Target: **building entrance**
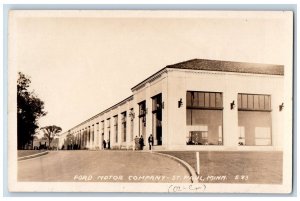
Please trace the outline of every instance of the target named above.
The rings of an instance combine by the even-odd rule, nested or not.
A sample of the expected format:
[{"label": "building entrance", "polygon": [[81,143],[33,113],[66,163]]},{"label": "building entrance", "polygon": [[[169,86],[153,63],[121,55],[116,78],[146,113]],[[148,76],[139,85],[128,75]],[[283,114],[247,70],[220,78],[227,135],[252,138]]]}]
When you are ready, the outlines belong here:
[{"label": "building entrance", "polygon": [[139,136],[141,136],[142,135],[145,140],[146,134],[146,101],[142,101],[144,102],[139,103]]},{"label": "building entrance", "polygon": [[161,93],[153,97],[152,98],[152,132],[154,139],[154,145],[162,145],[162,95]]}]

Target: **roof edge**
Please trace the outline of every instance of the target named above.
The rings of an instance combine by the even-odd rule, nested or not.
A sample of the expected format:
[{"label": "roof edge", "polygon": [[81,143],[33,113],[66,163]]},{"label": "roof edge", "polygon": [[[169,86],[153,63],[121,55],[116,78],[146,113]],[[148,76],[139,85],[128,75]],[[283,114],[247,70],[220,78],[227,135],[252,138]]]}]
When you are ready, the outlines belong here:
[{"label": "roof edge", "polygon": [[150,80],[152,80],[150,79],[160,74],[164,73],[165,70],[167,70],[167,67],[165,67],[163,68],[150,76],[145,79],[139,83],[137,84],[133,87],[131,89],[132,92],[141,85],[145,83]]},{"label": "roof edge", "polygon": [[[173,64],[165,66],[167,67],[165,68],[176,69],[180,69],[197,70],[202,71],[200,70],[207,71],[213,71],[226,72],[254,74],[278,75],[284,75],[284,65],[264,63],[259,63],[247,62],[222,60],[204,59],[199,59],[195,58],[197,59],[193,59]],[[200,62],[212,62],[209,64],[214,65],[218,65],[218,63],[217,62],[225,64],[225,66],[222,67],[225,69],[221,69],[213,68],[214,69],[208,68],[204,68],[200,69],[188,67],[184,64],[188,64],[199,61]],[[226,70],[226,64],[230,64],[237,65],[232,67],[232,69],[228,69],[228,65]],[[265,68],[266,72],[261,71],[260,73],[258,70],[258,65],[260,69],[261,68]],[[277,70],[273,69],[275,71],[271,72],[270,68],[276,68],[277,68],[278,72],[275,72]],[[236,67],[239,66],[238,68]],[[235,67],[236,69],[233,68]]]},{"label": "roof edge", "polygon": [[121,103],[129,101],[133,99],[133,95],[132,95],[128,97],[119,102],[108,108],[95,115],[80,123],[75,126],[74,126],[70,129],[69,129],[64,132],[68,132],[68,131],[73,129],[93,119],[98,117],[99,116],[100,116],[105,113],[109,111],[115,107],[119,106],[120,104],[121,106]]},{"label": "roof edge", "polygon": [[[161,73],[163,71],[169,69],[182,69],[203,71],[207,71],[226,72],[238,73],[257,74],[276,75],[284,75],[284,68],[283,70],[284,65],[273,64],[257,63],[246,62],[221,60],[206,59],[202,59],[194,58],[196,59],[192,59],[177,63],[165,66],[165,67],[148,77],[133,87],[131,89],[132,92],[150,80],[154,77]],[[247,71],[227,70],[206,69],[192,69],[187,67],[185,68],[181,66],[184,65],[184,64],[194,62],[200,60],[198,61],[218,62],[222,62],[235,64],[246,65],[251,65],[256,66],[258,65],[266,67],[278,67],[282,68],[282,73],[271,73],[265,72],[267,73],[261,72]]]}]

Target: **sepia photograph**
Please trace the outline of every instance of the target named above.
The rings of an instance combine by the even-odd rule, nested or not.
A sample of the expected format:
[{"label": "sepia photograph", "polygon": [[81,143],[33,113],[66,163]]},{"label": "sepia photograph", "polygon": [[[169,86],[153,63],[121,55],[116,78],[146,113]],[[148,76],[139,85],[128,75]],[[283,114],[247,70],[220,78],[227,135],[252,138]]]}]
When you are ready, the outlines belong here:
[{"label": "sepia photograph", "polygon": [[293,45],[293,11],[213,11],[87,10],[10,10],[8,21],[8,105],[8,150],[9,192],[156,192],[179,193],[290,193],[292,189],[292,143],[293,133],[292,129]]}]

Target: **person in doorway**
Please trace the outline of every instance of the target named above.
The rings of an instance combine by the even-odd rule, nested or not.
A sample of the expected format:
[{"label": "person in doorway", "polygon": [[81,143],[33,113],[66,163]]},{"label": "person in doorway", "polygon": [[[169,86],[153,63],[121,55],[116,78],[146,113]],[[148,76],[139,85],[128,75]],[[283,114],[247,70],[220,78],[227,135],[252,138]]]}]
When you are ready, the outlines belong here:
[{"label": "person in doorway", "polygon": [[106,149],[106,141],[104,139],[102,145],[103,143],[103,149]]},{"label": "person in doorway", "polygon": [[144,145],[145,147],[144,142],[143,136],[142,134],[139,140],[140,149],[143,150]]},{"label": "person in doorway", "polygon": [[153,137],[151,133],[150,136],[148,138],[149,150],[151,150],[153,145],[154,138]]}]

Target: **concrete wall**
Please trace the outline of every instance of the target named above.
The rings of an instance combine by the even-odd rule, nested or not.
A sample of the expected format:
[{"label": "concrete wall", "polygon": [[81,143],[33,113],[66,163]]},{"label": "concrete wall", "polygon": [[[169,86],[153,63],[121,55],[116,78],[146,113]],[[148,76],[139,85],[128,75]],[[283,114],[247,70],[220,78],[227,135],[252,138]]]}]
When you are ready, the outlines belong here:
[{"label": "concrete wall", "polygon": [[[133,102],[135,111],[134,130],[134,136],[139,136],[139,108],[138,103],[143,102],[141,101],[146,101],[146,134],[144,137],[145,145],[144,149],[149,149],[148,141],[148,137],[153,133],[152,129],[152,123],[153,119],[152,112],[152,97],[157,95],[161,93],[162,95],[162,102],[167,102],[167,74],[163,73],[159,78],[147,83],[144,87],[140,89],[133,92],[134,100]],[[163,114],[168,110],[165,106],[163,110],[162,125],[166,125],[167,123],[167,116]],[[163,126],[163,143],[167,142],[166,129],[165,131]],[[166,143],[165,146],[167,145]]]},{"label": "concrete wall", "polygon": [[[132,107],[133,107],[132,100],[128,99],[112,108],[106,112],[98,115],[93,118],[78,125],[71,129],[67,132],[63,133],[60,138],[60,142],[66,139],[68,133],[71,133],[75,138],[74,142],[81,145],[80,149],[87,149],[96,150],[103,149],[103,140],[108,140],[109,136],[109,129],[110,131],[110,142],[111,148],[118,148],[118,149],[123,147],[127,148],[132,144],[130,136],[130,126],[127,126],[127,132],[125,132],[129,135],[126,139],[126,142],[122,142],[121,137],[121,113],[126,111],[127,115],[126,117],[128,122],[130,122],[129,114]],[[118,132],[115,131],[114,126],[114,116],[118,115]],[[104,121],[104,137],[102,134],[103,125],[102,121]],[[118,142],[116,142],[116,136],[118,136]],[[106,120],[110,118],[110,121]]]}]

